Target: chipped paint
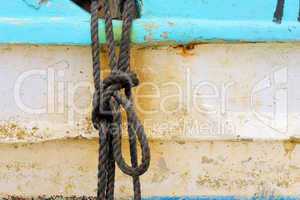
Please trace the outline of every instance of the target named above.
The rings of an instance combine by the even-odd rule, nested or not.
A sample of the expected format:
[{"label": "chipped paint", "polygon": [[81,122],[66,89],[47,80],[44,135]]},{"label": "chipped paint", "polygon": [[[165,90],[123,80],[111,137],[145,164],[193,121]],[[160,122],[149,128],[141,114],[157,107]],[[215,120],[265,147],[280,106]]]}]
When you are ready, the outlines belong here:
[{"label": "chipped paint", "polygon": [[292,156],[294,151],[298,144],[300,144],[299,139],[295,138],[290,138],[292,139],[283,142],[283,144],[287,157],[288,155],[290,159],[291,157]]},{"label": "chipped paint", "polygon": [[24,127],[20,127],[17,122],[1,122],[0,125],[0,138],[3,140],[11,140],[15,141],[20,140],[26,140],[27,137],[34,137],[36,132],[38,131],[38,129],[37,127],[33,127],[29,129]]},{"label": "chipped paint", "polygon": [[35,10],[39,10],[41,7],[42,6],[48,3],[48,0],[22,0],[23,3],[30,8]]},{"label": "chipped paint", "polygon": [[180,55],[182,55],[184,57],[193,56],[194,54],[193,55],[193,50],[197,44],[193,43],[190,43],[186,45],[178,45],[173,48],[181,50]]}]

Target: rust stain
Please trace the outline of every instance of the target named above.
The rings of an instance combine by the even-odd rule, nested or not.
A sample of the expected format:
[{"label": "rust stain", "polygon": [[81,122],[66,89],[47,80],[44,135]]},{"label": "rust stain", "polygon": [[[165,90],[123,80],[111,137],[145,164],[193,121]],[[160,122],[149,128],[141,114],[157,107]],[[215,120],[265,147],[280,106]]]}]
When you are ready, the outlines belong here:
[{"label": "rust stain", "polygon": [[[135,90],[135,99],[136,109],[138,113],[141,118],[141,121],[145,120],[149,120],[160,121],[158,119],[167,119],[160,116],[167,116],[164,115],[173,115],[172,110],[176,110],[180,103],[182,103],[177,100],[180,98],[166,98],[174,94],[178,94],[176,87],[174,91],[174,85],[166,85],[171,82],[176,83],[180,87],[184,88],[184,76],[179,68],[174,68],[173,59],[169,59],[168,62],[163,60],[162,60],[160,65],[156,65],[154,60],[145,66],[145,60],[146,62],[156,56],[159,60],[159,55],[154,51],[149,55],[146,54],[146,50],[138,50],[133,52],[133,67],[135,72],[137,73],[140,80],[140,84]],[[164,113],[163,110],[166,110],[169,114]],[[166,101],[161,100],[165,97]],[[162,63],[163,67],[160,67]]]},{"label": "rust stain", "polygon": [[152,182],[157,183],[161,182],[169,176],[169,171],[170,171],[168,167],[167,166],[166,162],[163,157],[159,158],[157,162],[157,166],[156,166],[157,168],[153,174],[152,178]]},{"label": "rust stain", "polygon": [[0,138],[4,138],[15,139],[21,140],[30,137],[34,137],[34,135],[38,130],[37,126],[30,129],[19,126],[17,123],[11,122],[6,122],[1,124],[0,125]]},{"label": "rust stain", "polygon": [[229,181],[221,178],[214,177],[210,177],[209,175],[206,175],[202,176],[198,176],[197,182],[196,180],[198,186],[201,187],[203,186],[212,188],[217,189],[221,188],[223,186],[227,186],[227,182]]},{"label": "rust stain", "polygon": [[188,171],[186,171],[182,173],[181,172],[180,177],[183,179],[188,179],[190,175],[190,172]]},{"label": "rust stain", "polygon": [[190,43],[186,45],[178,45],[173,48],[175,49],[179,49],[180,51],[180,55],[184,56],[182,57],[188,57],[196,55],[193,53],[193,49],[194,51],[195,47],[197,44],[193,43]]},{"label": "rust stain", "polygon": [[11,46],[7,45],[9,46],[5,46],[4,48],[1,48],[1,52],[6,53],[4,52],[9,52],[13,50]]},{"label": "rust stain", "polygon": [[202,156],[201,161],[202,164],[209,164],[214,162],[214,160],[209,158],[206,156]]},{"label": "rust stain", "polygon": [[291,159],[292,154],[294,151],[297,145],[300,144],[300,139],[296,138],[292,138],[294,137],[290,138],[290,139],[283,142],[283,146],[285,151],[286,156],[287,156]]},{"label": "rust stain", "polygon": [[180,145],[182,145],[186,144],[186,141],[180,140],[176,140],[175,142]]},{"label": "rust stain", "polygon": [[85,118],[85,128],[84,126],[85,133],[90,134],[92,133],[94,129],[92,121],[91,116],[89,116]]},{"label": "rust stain", "polygon": [[290,186],[290,182],[288,180],[282,179],[284,180],[280,180],[277,182],[277,186],[283,188],[288,188]]},{"label": "rust stain", "polygon": [[5,165],[6,169],[10,171],[14,171],[18,172],[25,169],[30,169],[28,170],[36,169],[40,169],[41,167],[36,163],[27,163],[16,161]]}]

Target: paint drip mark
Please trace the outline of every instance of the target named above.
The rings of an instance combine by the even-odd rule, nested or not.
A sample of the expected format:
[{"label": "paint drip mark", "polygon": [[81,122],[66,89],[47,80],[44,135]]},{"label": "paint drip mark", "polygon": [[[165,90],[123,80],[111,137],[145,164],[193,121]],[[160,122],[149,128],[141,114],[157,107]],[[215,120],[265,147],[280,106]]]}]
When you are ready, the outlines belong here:
[{"label": "paint drip mark", "polygon": [[28,0],[22,0],[24,4],[30,8],[35,9],[33,10],[38,10],[43,6],[41,5],[45,3],[49,0],[40,0],[37,2],[36,3],[28,2]]},{"label": "paint drip mark", "polygon": [[284,12],[284,8],[285,0],[277,0],[277,4],[276,9],[274,13],[273,22],[280,24],[282,20]]}]

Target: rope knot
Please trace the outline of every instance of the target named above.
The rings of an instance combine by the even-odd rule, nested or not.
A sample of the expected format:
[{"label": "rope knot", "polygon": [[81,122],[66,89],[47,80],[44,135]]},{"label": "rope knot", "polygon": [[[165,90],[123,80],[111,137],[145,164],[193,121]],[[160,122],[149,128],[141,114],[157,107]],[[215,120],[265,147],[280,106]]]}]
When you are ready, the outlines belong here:
[{"label": "rope knot", "polygon": [[[112,72],[103,82],[103,86],[104,90],[108,90],[109,94],[115,92],[124,88],[126,90],[128,90],[138,85],[139,84],[139,80],[136,74],[132,72],[126,72],[118,71],[116,72]],[[106,95],[108,95],[107,93]],[[111,94],[110,96],[112,96]]]},{"label": "rope knot", "polygon": [[114,113],[113,114],[112,109],[110,103],[112,97],[113,99],[115,95],[120,89],[125,89],[125,94],[126,93],[128,93],[126,91],[130,91],[132,87],[136,87],[139,83],[139,79],[135,73],[129,71],[127,72],[115,71],[110,74],[102,83],[102,88],[100,88],[100,93],[99,91],[94,93],[93,100],[93,105],[92,118],[93,124],[96,129],[99,129],[99,126],[101,122],[101,120],[105,120],[111,122],[112,122]]}]

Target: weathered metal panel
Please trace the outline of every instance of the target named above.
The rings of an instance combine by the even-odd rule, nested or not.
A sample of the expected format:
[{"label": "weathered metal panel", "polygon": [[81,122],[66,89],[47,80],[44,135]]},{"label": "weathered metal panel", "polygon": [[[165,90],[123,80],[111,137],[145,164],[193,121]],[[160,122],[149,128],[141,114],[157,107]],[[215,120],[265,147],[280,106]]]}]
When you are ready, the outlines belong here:
[{"label": "weathered metal panel", "polygon": [[[298,18],[298,1],[286,1],[282,22],[273,19],[277,1],[201,0],[178,1],[172,0],[143,0],[141,18],[135,21],[132,34],[133,42],[139,44],[170,43],[191,43],[186,45],[144,48],[136,46],[132,53],[132,65],[141,80],[141,85],[135,89],[135,106],[149,136],[153,159],[148,173],[142,177],[144,198],[149,200],[164,199],[217,199],[224,200],[247,199],[281,199],[293,200],[300,199],[300,165],[299,132],[300,100],[298,89],[300,73],[299,66],[300,43],[224,44],[193,44],[198,42],[223,40],[238,41],[299,41],[300,29]],[[0,196],[17,195],[27,197],[43,195],[82,196],[94,196],[96,191],[97,137],[90,120],[92,89],[91,55],[89,47],[59,46],[1,45],[0,50],[0,158]],[[0,5],[0,43],[69,44],[90,44],[89,15],[67,0],[52,0],[39,2],[35,0],[12,0]],[[130,178],[117,171],[117,198],[131,198]],[[121,23],[115,20],[116,39],[120,38]],[[100,21],[101,43],[105,42],[103,21]],[[102,54],[102,62],[107,66],[107,59]],[[128,147],[125,143],[124,152],[128,152]],[[260,139],[267,140],[251,142]]]},{"label": "weathered metal panel", "polygon": [[[276,9],[277,0],[254,0],[250,1],[230,0],[211,0],[207,1],[191,0],[186,1],[178,0],[143,0],[141,3],[141,18],[135,21],[133,26],[132,41],[138,44],[175,43],[207,42],[224,40],[231,41],[299,41],[300,35],[300,24],[297,20],[299,13],[299,1],[295,0],[286,1],[283,11],[283,18],[281,24],[273,22],[274,13]],[[74,4],[68,0],[51,0],[38,2],[40,0],[10,0],[0,5],[1,12],[0,17],[0,43],[21,43],[44,44],[76,44],[83,45],[90,44],[90,40],[89,15]],[[119,40],[121,25],[119,21],[115,21],[116,39]],[[101,38],[101,43],[105,42],[103,21],[100,22]]]},{"label": "weathered metal panel", "polygon": [[[219,140],[230,139],[239,140],[243,139],[296,140],[300,134],[299,113],[300,104],[298,87],[300,80],[299,61],[300,48],[299,43],[290,43],[280,44],[271,43],[267,44],[210,44],[183,46],[147,48],[134,48],[132,54],[132,69],[138,73],[141,83],[135,90],[135,106],[150,138],[166,140],[194,140],[215,139]],[[93,138],[98,135],[93,129],[90,117],[91,107],[91,99],[93,90],[91,64],[91,55],[89,47],[62,46],[20,46],[9,45],[0,47],[0,78],[1,82],[0,91],[1,95],[0,114],[0,142],[32,142],[48,140],[59,138],[78,137]],[[107,67],[107,60],[103,52],[102,57],[103,65]],[[106,74],[108,68],[103,68]]]}]

